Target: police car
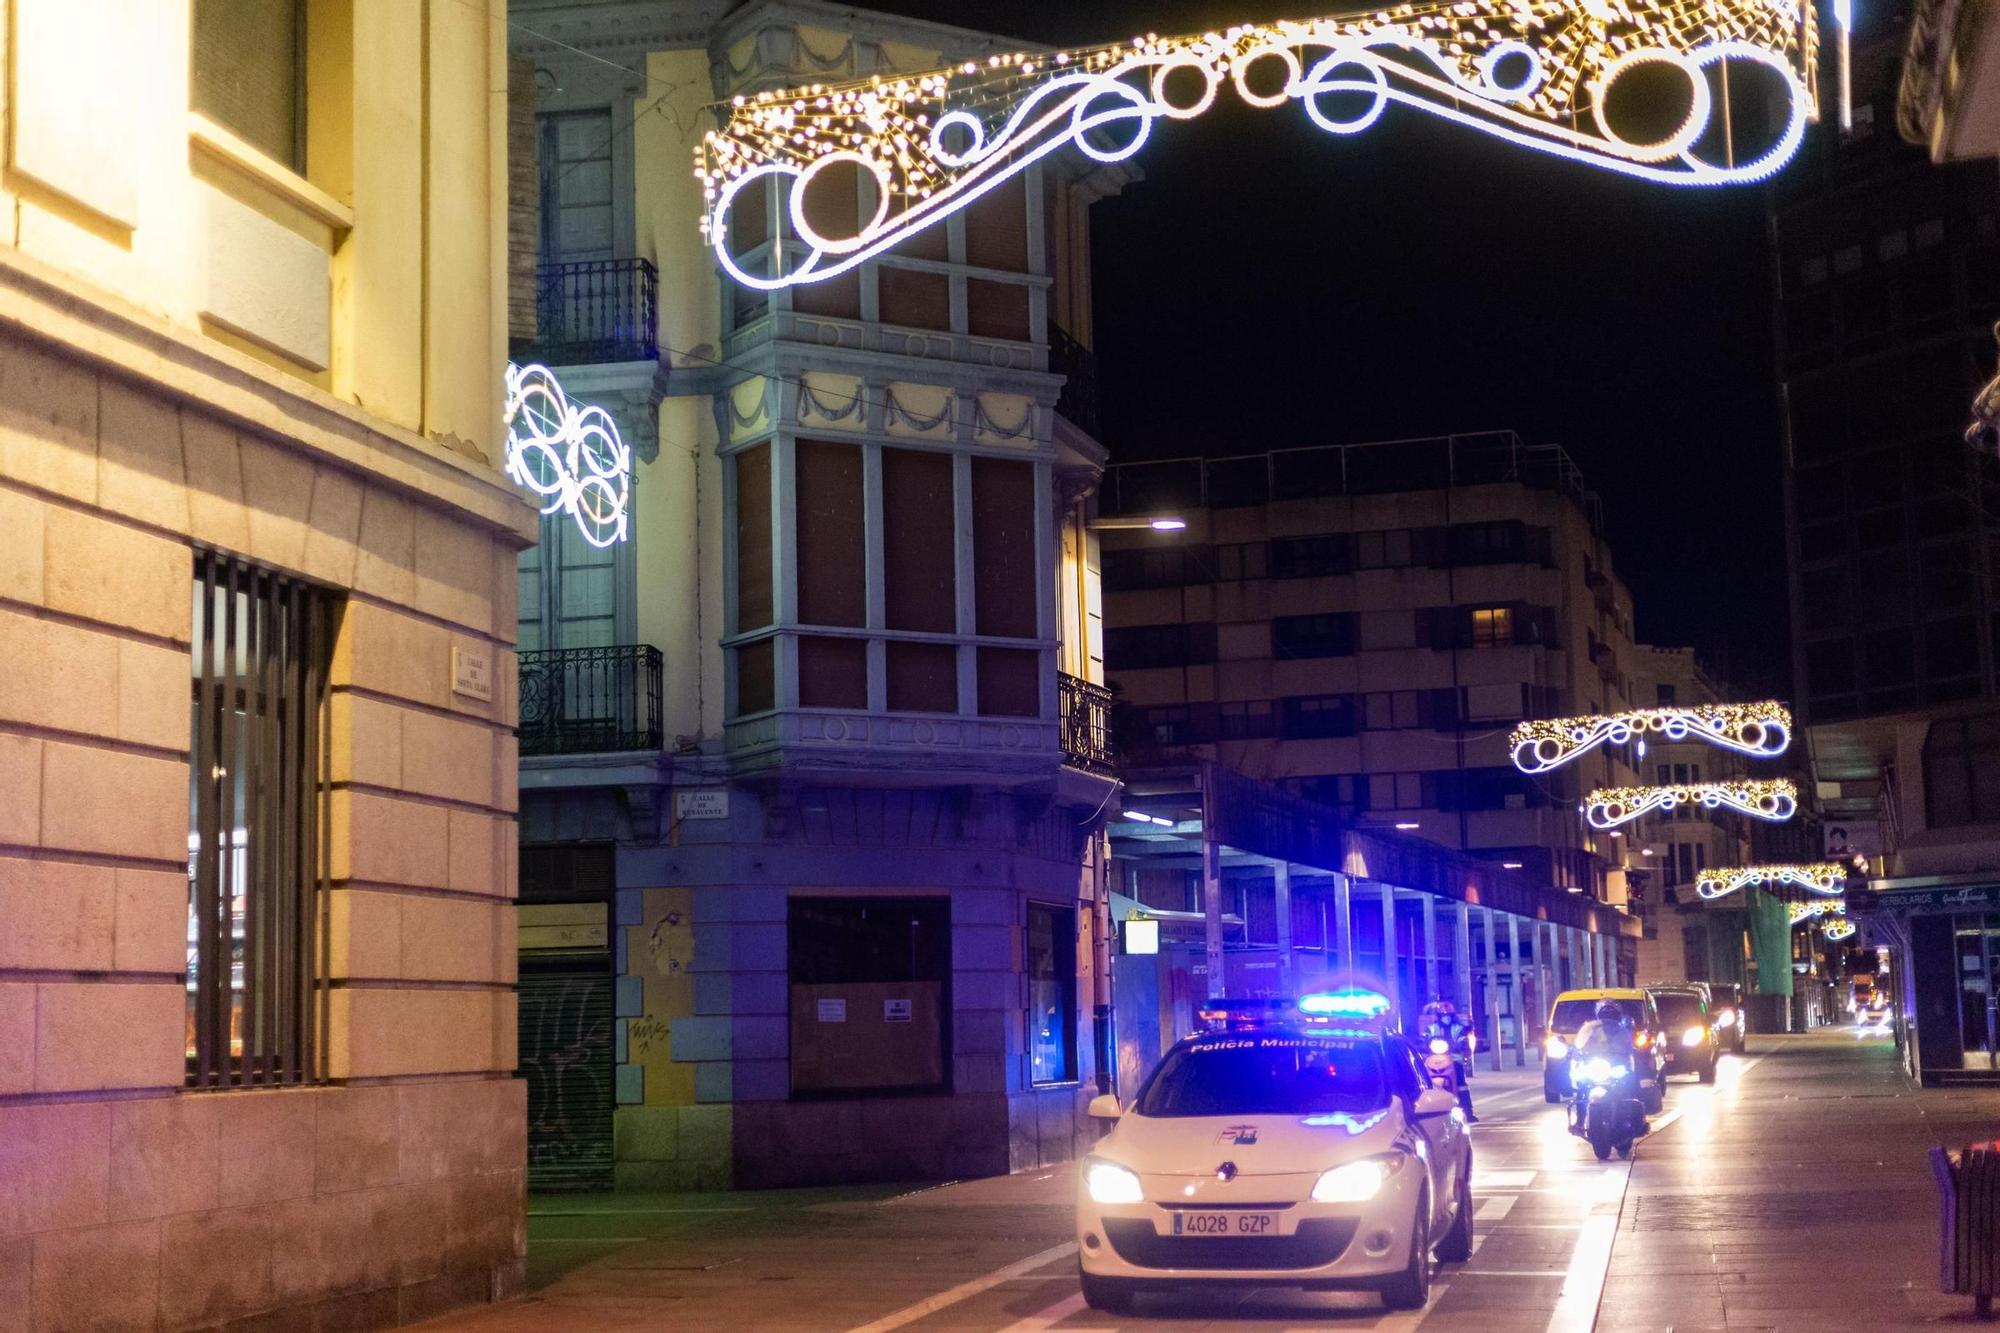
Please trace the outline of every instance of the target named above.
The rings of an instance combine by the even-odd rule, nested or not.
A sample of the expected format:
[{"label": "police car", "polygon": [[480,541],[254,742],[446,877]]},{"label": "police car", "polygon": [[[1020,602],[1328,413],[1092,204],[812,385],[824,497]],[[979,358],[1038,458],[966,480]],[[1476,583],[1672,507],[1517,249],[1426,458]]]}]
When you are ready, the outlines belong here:
[{"label": "police car", "polygon": [[1124,1110],[1108,1094],[1092,1101],[1091,1114],[1117,1119],[1079,1171],[1077,1234],[1083,1296],[1093,1308],[1123,1313],[1141,1291],[1214,1283],[1376,1290],[1391,1309],[1420,1309],[1429,1298],[1433,1259],[1465,1261],[1473,1247],[1470,1134],[1452,1093],[1427,1088],[1411,1046],[1387,1027],[1388,1001],[1369,991],[1304,995],[1290,1014],[1231,1020],[1175,1044]]}]

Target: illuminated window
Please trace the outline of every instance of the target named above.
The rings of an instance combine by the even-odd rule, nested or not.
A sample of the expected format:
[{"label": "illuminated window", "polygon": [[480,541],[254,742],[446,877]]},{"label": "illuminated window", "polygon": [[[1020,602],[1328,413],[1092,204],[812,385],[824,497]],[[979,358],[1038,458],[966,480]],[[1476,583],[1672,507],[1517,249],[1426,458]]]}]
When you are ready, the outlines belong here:
[{"label": "illuminated window", "polygon": [[1512,608],[1499,607],[1495,608],[1477,608],[1472,611],[1472,646],[1476,648],[1508,645],[1514,641]]},{"label": "illuminated window", "polygon": [[1077,1078],[1077,915],[1074,909],[1030,902],[1028,909],[1027,961],[1030,1004],[1028,1027],[1032,1061],[1031,1081],[1036,1084],[1074,1082]]},{"label": "illuminated window", "polygon": [[313,1076],[313,922],[318,914],[319,813],[326,760],[323,722],[334,608],[328,593],[260,567],[208,552],[196,556],[191,644],[192,686],[186,1009],[187,1080],[196,1088],[308,1082]]},{"label": "illuminated window", "polygon": [[194,0],[191,42],[192,105],[272,157],[303,174],[306,166],[306,0]]}]

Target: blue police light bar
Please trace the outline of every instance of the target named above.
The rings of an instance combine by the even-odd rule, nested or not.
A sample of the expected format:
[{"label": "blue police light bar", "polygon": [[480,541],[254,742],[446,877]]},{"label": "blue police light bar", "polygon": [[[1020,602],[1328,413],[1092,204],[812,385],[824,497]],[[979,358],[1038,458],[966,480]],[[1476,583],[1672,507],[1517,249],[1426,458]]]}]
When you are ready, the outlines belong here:
[{"label": "blue police light bar", "polygon": [[1387,1013],[1391,1006],[1388,998],[1380,993],[1359,989],[1308,994],[1298,998],[1297,1009],[1304,1014],[1319,1016],[1334,1016],[1354,1018],[1375,1018]]}]

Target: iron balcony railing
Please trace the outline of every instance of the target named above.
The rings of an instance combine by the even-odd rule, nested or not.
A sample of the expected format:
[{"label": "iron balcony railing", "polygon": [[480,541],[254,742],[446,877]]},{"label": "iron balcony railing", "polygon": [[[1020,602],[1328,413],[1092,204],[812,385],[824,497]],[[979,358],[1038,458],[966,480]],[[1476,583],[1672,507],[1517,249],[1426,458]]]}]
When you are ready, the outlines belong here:
[{"label": "iron balcony railing", "polygon": [[1111,739],[1110,714],[1112,695],[1106,687],[1058,672],[1060,728],[1060,746],[1067,763],[1076,768],[1109,776],[1115,773],[1114,755]]},{"label": "iron balcony railing", "polygon": [[644,258],[545,263],[539,271],[537,294],[537,330],[534,338],[513,348],[515,359],[562,365],[657,360],[658,277],[654,265]]},{"label": "iron balcony railing", "polygon": [[625,646],[528,651],[520,653],[520,752],[523,756],[654,751],[661,749],[662,653],[647,644]]},{"label": "iron balcony railing", "polygon": [[1057,410],[1071,422],[1095,437],[1100,435],[1098,404],[1098,380],[1094,353],[1071,337],[1064,329],[1052,322],[1048,326],[1049,371],[1066,376],[1059,394]]}]

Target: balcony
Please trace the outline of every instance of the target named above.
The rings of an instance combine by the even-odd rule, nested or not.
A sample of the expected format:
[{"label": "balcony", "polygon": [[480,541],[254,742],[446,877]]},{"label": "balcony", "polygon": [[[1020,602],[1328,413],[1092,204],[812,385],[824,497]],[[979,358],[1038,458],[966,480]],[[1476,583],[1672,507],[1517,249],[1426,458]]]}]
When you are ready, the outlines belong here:
[{"label": "balcony", "polygon": [[513,359],[558,366],[658,360],[658,278],[652,262],[641,258],[544,264],[540,270],[537,293],[537,333],[534,339],[517,343],[512,350]]},{"label": "balcony", "polygon": [[1059,743],[1066,763],[1081,770],[1106,776],[1115,776],[1114,756],[1110,734],[1110,711],[1112,696],[1107,688],[1058,672],[1059,722]]},{"label": "balcony", "polygon": [[1052,322],[1048,325],[1049,371],[1066,377],[1059,395],[1057,409],[1065,418],[1094,437],[1101,437],[1098,412],[1098,381],[1094,353],[1074,340],[1065,330]]},{"label": "balcony", "polygon": [[661,746],[662,653],[648,645],[625,646],[529,651],[520,653],[520,754],[525,757],[660,750]]}]

